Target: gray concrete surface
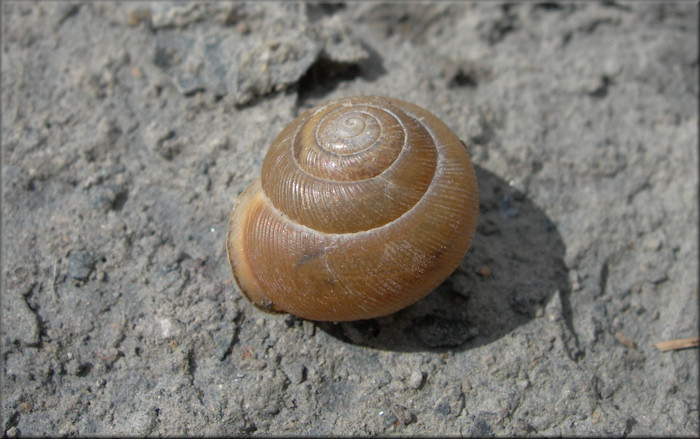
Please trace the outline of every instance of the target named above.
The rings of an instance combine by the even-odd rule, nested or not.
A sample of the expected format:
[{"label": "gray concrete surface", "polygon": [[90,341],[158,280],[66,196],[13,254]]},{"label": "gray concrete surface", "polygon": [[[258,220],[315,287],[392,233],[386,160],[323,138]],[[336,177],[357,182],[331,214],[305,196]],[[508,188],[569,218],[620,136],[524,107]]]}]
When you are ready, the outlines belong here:
[{"label": "gray concrete surface", "polygon": [[[659,352],[652,343],[698,334],[698,3],[562,3],[503,5],[493,3],[325,4],[2,2],[2,431],[9,437],[33,435],[283,435],[698,435],[698,349]],[[387,318],[335,325],[261,313],[243,299],[233,283],[224,251],[225,223],[238,193],[258,174],[269,143],[298,112],[329,99],[354,94],[388,95],[417,103],[442,118],[469,146],[481,189],[480,218],[474,243],[458,270],[424,301]]]}]

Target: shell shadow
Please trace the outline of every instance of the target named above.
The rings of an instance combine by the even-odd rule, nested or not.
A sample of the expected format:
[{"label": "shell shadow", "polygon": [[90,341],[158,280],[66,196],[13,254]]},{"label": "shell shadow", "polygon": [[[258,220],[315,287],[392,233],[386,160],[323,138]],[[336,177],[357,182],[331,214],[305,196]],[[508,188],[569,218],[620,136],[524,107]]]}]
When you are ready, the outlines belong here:
[{"label": "shell shadow", "polygon": [[553,222],[531,201],[522,193],[494,174],[475,165],[480,194],[480,210],[476,232],[470,248],[457,270],[431,294],[413,305],[387,317],[342,323],[314,322],[321,331],[344,342],[373,349],[407,352],[426,351],[437,352],[467,350],[495,341],[519,326],[542,315],[545,304],[556,291],[561,292],[566,310],[569,287],[567,271],[564,262],[565,246]]}]

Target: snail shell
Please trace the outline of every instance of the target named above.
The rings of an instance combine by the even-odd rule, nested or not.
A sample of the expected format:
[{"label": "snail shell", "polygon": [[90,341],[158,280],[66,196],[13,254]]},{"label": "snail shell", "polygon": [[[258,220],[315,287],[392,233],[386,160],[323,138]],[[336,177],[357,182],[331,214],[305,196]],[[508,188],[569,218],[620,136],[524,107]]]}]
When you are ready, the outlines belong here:
[{"label": "snail shell", "polygon": [[478,213],[478,190],[475,174],[463,144],[447,126],[428,111],[412,104],[391,98],[362,96],[335,100],[304,112],[279,134],[264,159],[261,178],[254,181],[241,194],[230,216],[227,234],[227,251],[233,274],[243,294],[257,307],[272,312],[288,312],[306,319],[335,322],[373,318],[390,314],[419,300],[432,291],[455,270],[469,247],[475,230]]}]

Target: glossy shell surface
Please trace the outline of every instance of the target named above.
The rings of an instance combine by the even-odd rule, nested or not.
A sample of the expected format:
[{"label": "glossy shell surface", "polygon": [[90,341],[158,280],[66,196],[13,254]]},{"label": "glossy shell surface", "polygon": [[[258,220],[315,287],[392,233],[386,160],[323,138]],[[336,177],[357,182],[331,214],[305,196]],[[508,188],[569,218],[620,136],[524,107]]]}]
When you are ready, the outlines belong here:
[{"label": "glossy shell surface", "polygon": [[304,112],[280,133],[264,159],[261,178],[251,183],[240,196],[230,216],[227,234],[227,251],[235,279],[244,295],[258,307],[269,311],[288,312],[306,319],[324,321],[348,321],[388,315],[417,301],[432,291],[455,270],[471,243],[478,215],[478,192],[476,178],[464,145],[444,123],[422,108],[396,99],[362,96],[332,101]]}]

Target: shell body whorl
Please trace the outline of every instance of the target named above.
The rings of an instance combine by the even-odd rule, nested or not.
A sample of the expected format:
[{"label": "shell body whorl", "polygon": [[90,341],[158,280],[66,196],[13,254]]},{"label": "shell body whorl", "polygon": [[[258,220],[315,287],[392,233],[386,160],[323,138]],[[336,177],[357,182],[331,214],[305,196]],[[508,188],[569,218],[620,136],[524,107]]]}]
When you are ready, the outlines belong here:
[{"label": "shell body whorl", "polygon": [[263,162],[262,177],[249,185],[239,198],[229,219],[227,250],[234,276],[242,292],[257,306],[266,310],[288,312],[310,320],[342,321],[372,318],[390,314],[415,302],[436,288],[459,264],[471,242],[478,214],[478,190],[474,172],[463,145],[444,123],[422,108],[396,99],[373,97],[355,97],[332,101],[303,113],[283,130],[273,143]]}]

